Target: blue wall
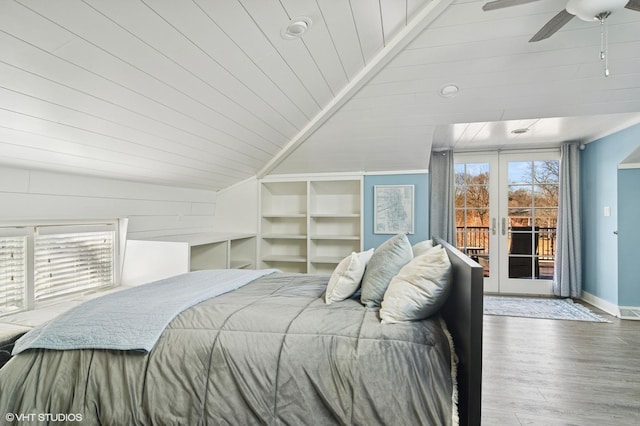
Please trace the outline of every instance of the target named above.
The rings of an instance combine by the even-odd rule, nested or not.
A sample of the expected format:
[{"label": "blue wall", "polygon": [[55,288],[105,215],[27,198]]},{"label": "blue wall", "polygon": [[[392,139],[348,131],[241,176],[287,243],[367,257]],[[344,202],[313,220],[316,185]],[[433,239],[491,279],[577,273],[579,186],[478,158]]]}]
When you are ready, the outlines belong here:
[{"label": "blue wall", "polygon": [[[581,204],[583,247],[583,290],[591,294],[619,306],[618,275],[618,238],[614,233],[618,228],[618,164],[640,145],[640,125],[636,125],[586,145],[581,157]],[[604,206],[610,207],[611,213],[609,217],[604,216]]]},{"label": "blue wall", "polygon": [[620,169],[618,173],[619,214],[618,219],[619,231],[618,240],[619,294],[619,306],[640,307],[640,274],[638,274],[638,244],[640,240],[640,228],[639,224],[640,212],[640,169]]},{"label": "blue wall", "polygon": [[363,187],[363,224],[364,228],[363,233],[363,245],[364,249],[375,248],[394,235],[378,234],[374,234],[373,230],[374,202],[374,185],[415,185],[414,194],[414,234],[408,235],[409,240],[413,244],[425,240],[429,238],[429,231],[428,227],[429,219],[429,205],[428,174],[424,173],[417,174],[370,175],[364,176]]}]

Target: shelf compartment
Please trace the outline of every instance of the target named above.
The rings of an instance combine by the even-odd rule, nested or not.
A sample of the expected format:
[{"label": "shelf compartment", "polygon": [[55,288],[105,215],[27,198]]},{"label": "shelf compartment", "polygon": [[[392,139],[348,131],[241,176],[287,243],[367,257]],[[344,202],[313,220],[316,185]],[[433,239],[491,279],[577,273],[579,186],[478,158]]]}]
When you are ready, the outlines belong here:
[{"label": "shelf compartment", "polygon": [[352,218],[360,218],[360,214],[357,213],[347,214],[317,213],[313,213],[309,215],[309,216],[314,219],[320,219],[327,218],[331,219]]},{"label": "shelf compartment", "polygon": [[340,240],[359,241],[360,237],[356,235],[312,235],[310,240]]},{"label": "shelf compartment", "polygon": [[321,259],[326,260],[330,259],[339,261],[353,252],[360,252],[360,240],[343,240],[333,239],[329,240],[323,239],[319,240],[311,240],[309,258],[313,261],[317,261],[317,259]]},{"label": "shelf compartment", "polygon": [[230,240],[230,250],[229,267],[233,269],[253,269],[256,267],[255,263],[257,246],[255,237],[248,237],[235,240]]},{"label": "shelf compartment", "polygon": [[293,219],[297,218],[306,219],[307,215],[298,213],[294,213],[292,214],[263,214],[262,217],[266,219]]},{"label": "shelf compartment", "polygon": [[319,238],[323,235],[333,236],[337,235],[350,236],[359,238],[361,225],[359,216],[350,217],[338,216],[313,216],[310,222],[310,234]]},{"label": "shelf compartment", "polygon": [[306,260],[302,262],[290,261],[285,260],[281,261],[276,259],[272,260],[263,259],[261,266],[263,268],[274,268],[280,270],[284,272],[297,273],[307,273],[307,265]]},{"label": "shelf compartment", "polygon": [[227,267],[227,241],[213,243],[191,246],[190,254],[190,270],[193,271],[207,269],[223,269]]},{"label": "shelf compartment", "polygon": [[280,239],[289,240],[303,240],[307,238],[307,236],[306,235],[296,234],[266,234],[262,236],[262,238],[268,240],[276,240]]},{"label": "shelf compartment", "polygon": [[307,181],[293,181],[291,182],[271,182],[263,183],[261,193],[261,210],[263,217],[273,217],[277,216],[284,217],[294,215],[306,215],[307,211]]},{"label": "shelf compartment", "polygon": [[232,260],[230,263],[230,268],[233,269],[253,269],[253,262],[249,260]]},{"label": "shelf compartment", "polygon": [[262,231],[263,237],[266,235],[307,235],[307,223],[306,216],[289,217],[262,217]]},{"label": "shelf compartment", "polygon": [[263,261],[266,262],[299,263],[306,263],[307,260],[305,256],[285,255],[271,255],[263,257]]},{"label": "shelf compartment", "polygon": [[339,256],[318,256],[314,257],[309,261],[312,263],[323,264],[336,265],[346,257],[348,255],[346,255],[341,257]]},{"label": "shelf compartment", "polygon": [[361,206],[361,181],[359,180],[326,180],[312,181],[310,184],[310,212],[312,216],[325,215],[349,215],[360,214]]},{"label": "shelf compartment", "polygon": [[263,261],[280,262],[306,262],[307,250],[307,243],[306,238],[296,239],[267,239],[263,238],[261,249],[261,257]]},{"label": "shelf compartment", "polygon": [[339,262],[330,261],[324,262],[326,261],[311,261],[309,268],[309,273],[317,274],[330,275],[335,269],[335,268]]}]

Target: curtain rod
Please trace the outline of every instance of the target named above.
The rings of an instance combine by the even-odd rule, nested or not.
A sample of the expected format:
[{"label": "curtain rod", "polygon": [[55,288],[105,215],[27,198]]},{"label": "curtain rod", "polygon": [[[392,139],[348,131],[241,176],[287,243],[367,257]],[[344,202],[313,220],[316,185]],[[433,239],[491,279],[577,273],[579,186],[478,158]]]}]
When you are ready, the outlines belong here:
[{"label": "curtain rod", "polygon": [[517,149],[519,148],[501,149],[473,149],[465,150],[467,149],[458,150],[454,150],[454,154],[470,154],[481,153],[485,154],[498,153],[515,153],[538,152],[559,152],[561,147],[536,147],[538,148]]}]

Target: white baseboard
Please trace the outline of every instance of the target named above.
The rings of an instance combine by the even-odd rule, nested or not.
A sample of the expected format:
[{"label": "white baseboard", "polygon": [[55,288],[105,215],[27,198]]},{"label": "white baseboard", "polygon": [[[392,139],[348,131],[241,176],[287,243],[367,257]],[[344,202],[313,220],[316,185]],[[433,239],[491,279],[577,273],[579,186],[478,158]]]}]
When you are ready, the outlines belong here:
[{"label": "white baseboard", "polygon": [[581,294],[581,299],[590,304],[610,314],[619,318],[621,317],[620,312],[620,307],[616,304],[610,302],[593,295],[583,290]]},{"label": "white baseboard", "polygon": [[581,299],[590,304],[608,313],[621,319],[632,320],[640,320],[640,307],[630,306],[620,306],[607,301],[591,294],[587,292],[583,291],[581,295]]}]

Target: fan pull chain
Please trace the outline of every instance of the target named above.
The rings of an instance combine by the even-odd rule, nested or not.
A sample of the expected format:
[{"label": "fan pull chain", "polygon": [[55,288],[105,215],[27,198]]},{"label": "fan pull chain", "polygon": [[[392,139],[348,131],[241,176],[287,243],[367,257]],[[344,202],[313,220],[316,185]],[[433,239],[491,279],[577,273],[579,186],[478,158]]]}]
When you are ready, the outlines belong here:
[{"label": "fan pull chain", "polygon": [[606,20],[610,13],[603,13],[598,16],[598,18],[601,24],[601,43],[600,60],[604,62],[604,73],[605,77],[609,77],[608,50],[608,25],[606,24]]}]

